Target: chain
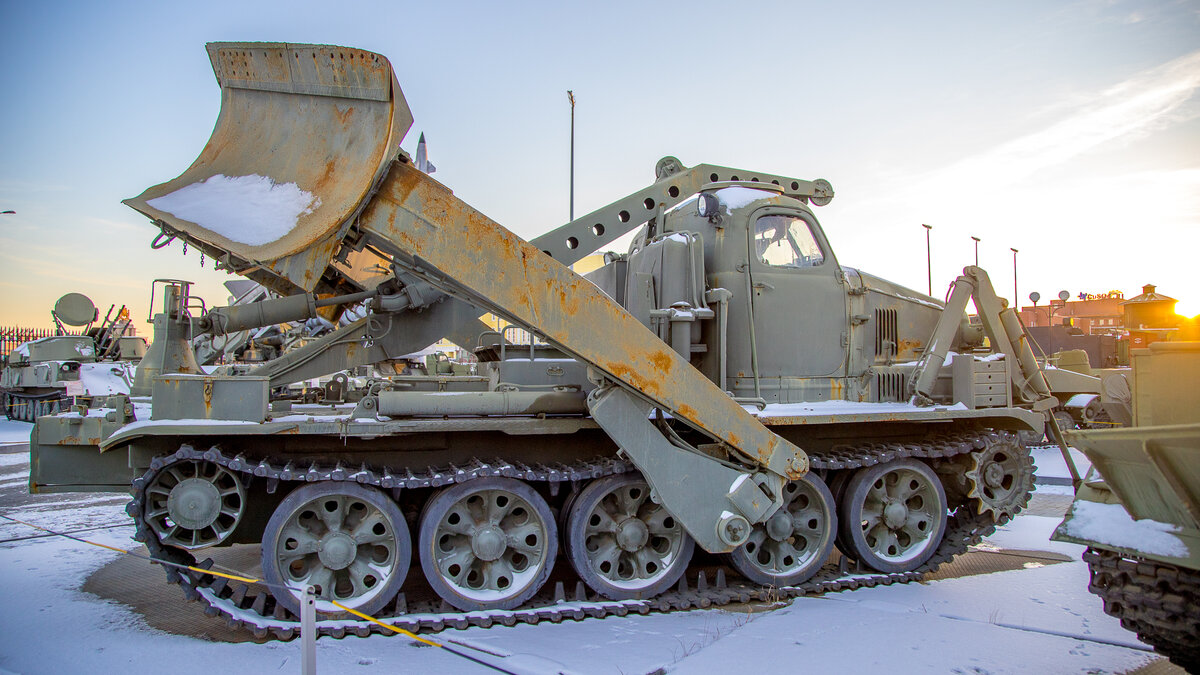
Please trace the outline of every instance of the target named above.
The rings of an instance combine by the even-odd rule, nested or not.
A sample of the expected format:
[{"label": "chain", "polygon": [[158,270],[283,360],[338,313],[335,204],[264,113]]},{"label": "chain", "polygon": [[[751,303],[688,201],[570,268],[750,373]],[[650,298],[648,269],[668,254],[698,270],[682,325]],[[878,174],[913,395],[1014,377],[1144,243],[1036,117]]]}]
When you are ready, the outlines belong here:
[{"label": "chain", "polygon": [[[459,612],[447,611],[448,606],[409,607],[402,591],[383,613],[382,621],[411,632],[435,632],[448,628],[550,622],[719,606],[737,602],[770,601],[920,580],[995,530],[992,516],[977,513],[975,502],[967,501],[950,514],[943,540],[929,561],[915,570],[899,573],[848,573],[832,563],[803,585],[779,588],[760,587],[741,580],[727,580],[723,569],[718,569],[711,584],[704,569],[682,578],[677,588],[647,600],[610,601],[601,597],[589,602],[583,581],[577,581],[570,603],[562,581],[516,610]],[[392,490],[438,487],[490,476],[504,476],[532,481],[558,483],[593,479],[636,470],[632,463],[611,456],[567,464],[526,464],[498,459],[486,462],[476,458],[464,466],[450,465],[445,468],[377,470],[365,465],[358,467],[287,463],[281,467],[265,460],[252,460],[241,454],[229,458],[216,446],[203,451],[185,444],[173,454],[153,459],[149,471],[133,481],[133,499],[125,508],[136,524],[135,539],[144,543],[152,557],[210,570],[215,562],[210,558],[198,563],[188,551],[162,545],[142,515],[147,489],[161,470],[179,461],[204,460],[241,474],[245,480],[266,479],[268,492],[275,492],[280,482],[347,481]],[[188,600],[203,600],[207,615],[224,617],[231,627],[250,630],[261,640],[272,634],[286,640],[299,635],[299,619],[277,603],[268,591],[225,578],[164,566],[169,583],[180,585]],[[909,457],[941,461],[980,449],[997,440],[1015,440],[1015,433],[990,431],[950,433],[932,437],[921,443],[869,443],[858,446],[839,446],[827,452],[809,454],[815,469],[854,469]],[[363,636],[385,629],[366,621],[324,621],[319,632],[339,639],[348,633]]]}]

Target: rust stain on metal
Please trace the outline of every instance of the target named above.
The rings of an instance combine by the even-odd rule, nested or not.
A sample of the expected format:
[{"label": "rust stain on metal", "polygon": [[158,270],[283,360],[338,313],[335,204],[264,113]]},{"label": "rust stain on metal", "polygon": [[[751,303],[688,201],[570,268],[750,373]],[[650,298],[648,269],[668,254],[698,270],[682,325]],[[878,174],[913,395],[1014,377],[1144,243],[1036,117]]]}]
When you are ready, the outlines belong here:
[{"label": "rust stain on metal", "polygon": [[317,194],[323,193],[326,187],[335,176],[336,170],[336,159],[329,159],[325,164],[323,171],[316,179],[312,191]]},{"label": "rust stain on metal", "polygon": [[619,379],[628,383],[639,390],[655,396],[662,396],[661,388],[659,383],[644,376],[624,363],[608,363],[605,368]]},{"label": "rust stain on metal", "polygon": [[406,171],[397,166],[397,170],[393,170],[390,174],[388,182],[393,193],[401,202],[406,201],[420,183],[422,179],[421,173],[414,168]]},{"label": "rust stain on metal", "polygon": [[678,409],[678,413],[682,416],[688,419],[694,420],[699,417],[698,412],[692,407],[686,404],[681,404]]},{"label": "rust stain on metal", "polygon": [[657,370],[665,375],[671,372],[673,365],[673,361],[670,354],[664,351],[660,350],[650,355],[649,359],[651,363]]},{"label": "rust stain on metal", "polygon": [[578,312],[579,306],[579,299],[576,293],[568,292],[569,287],[564,288],[557,279],[547,278],[545,284],[548,292],[557,299],[558,303],[566,315],[573,316]]},{"label": "rust stain on metal", "polygon": [[923,344],[920,340],[900,339],[897,346],[898,352],[901,355],[911,355],[922,349]]},{"label": "rust stain on metal", "polygon": [[350,126],[356,112],[356,108],[353,106],[349,106],[345,109],[337,108],[334,109],[334,115],[343,126]]}]

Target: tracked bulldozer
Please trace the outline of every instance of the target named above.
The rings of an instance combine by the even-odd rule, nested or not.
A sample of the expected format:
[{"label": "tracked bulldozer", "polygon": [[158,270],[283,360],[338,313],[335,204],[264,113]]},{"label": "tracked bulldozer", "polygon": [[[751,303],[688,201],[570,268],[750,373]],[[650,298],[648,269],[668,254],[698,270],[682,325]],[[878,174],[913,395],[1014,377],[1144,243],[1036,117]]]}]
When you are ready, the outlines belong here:
[{"label": "tracked bulldozer", "polygon": [[[408,630],[577,618],[730,602],[767,592],[790,594],[916,580],[1022,510],[1033,487],[1033,463],[1017,432],[1040,430],[1056,405],[1014,313],[997,297],[984,270],[967,266],[944,302],[839,263],[813,212],[835,196],[828,182],[663,158],[648,186],[530,241],[522,240],[419,170],[398,146],[413,120],[388,60],[377,54],[343,47],[265,43],[208,44],[223,103],[211,141],[184,174],[125,201],[157,227],[156,245],[177,238],[282,297],[237,306],[205,308],[182,281],[164,281],[153,346],[139,368],[131,396],[113,397],[77,414],[40,419],[31,446],[33,491],[129,490],[137,535],[155,557],[195,568],[168,568],[168,577],[214,613],[260,634],[295,635],[300,593],[315,587],[326,634],[368,633],[378,626],[338,612],[345,606]],[[366,302],[366,315],[240,376],[205,376],[197,365],[188,340],[317,316],[332,320]],[[312,405],[281,395],[289,383],[412,354],[444,337],[477,354],[480,374],[382,378]],[[267,590],[206,573],[224,547],[256,546]],[[632,231],[635,242],[585,279],[569,266]],[[479,320],[488,312],[505,320],[502,330]],[[982,324],[966,320],[972,300]],[[573,582],[575,602],[560,602]]]}]

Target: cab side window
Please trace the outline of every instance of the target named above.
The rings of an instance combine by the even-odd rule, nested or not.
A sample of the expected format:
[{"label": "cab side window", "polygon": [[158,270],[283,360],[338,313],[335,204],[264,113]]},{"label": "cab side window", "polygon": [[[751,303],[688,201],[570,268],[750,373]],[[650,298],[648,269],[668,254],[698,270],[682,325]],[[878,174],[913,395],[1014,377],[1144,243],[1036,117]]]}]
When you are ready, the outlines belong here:
[{"label": "cab side window", "polygon": [[772,214],[759,217],[755,224],[753,240],[755,252],[761,263],[774,267],[801,268],[818,266],[824,262],[824,256],[807,222],[799,217],[781,214]]}]

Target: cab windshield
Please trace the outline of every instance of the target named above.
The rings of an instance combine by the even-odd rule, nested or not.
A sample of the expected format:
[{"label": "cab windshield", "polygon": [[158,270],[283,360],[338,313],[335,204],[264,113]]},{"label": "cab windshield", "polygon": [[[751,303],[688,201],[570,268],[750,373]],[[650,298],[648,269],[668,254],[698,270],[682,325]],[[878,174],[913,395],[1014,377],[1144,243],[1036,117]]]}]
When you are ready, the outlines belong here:
[{"label": "cab windshield", "polygon": [[755,224],[753,240],[756,254],[761,263],[774,267],[802,268],[820,266],[824,261],[824,256],[807,222],[800,217],[781,214],[772,214],[759,217]]}]

